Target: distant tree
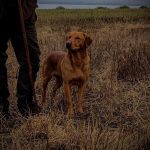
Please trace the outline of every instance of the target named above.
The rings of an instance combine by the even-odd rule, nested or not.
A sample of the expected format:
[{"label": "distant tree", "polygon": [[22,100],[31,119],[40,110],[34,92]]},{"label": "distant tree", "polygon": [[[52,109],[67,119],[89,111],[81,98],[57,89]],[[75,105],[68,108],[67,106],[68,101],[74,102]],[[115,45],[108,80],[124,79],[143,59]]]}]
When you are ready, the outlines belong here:
[{"label": "distant tree", "polygon": [[61,10],[66,8],[62,7],[64,6],[59,6],[55,8],[57,9],[61,9]]},{"label": "distant tree", "polygon": [[139,8],[144,9],[149,8],[146,6],[142,6]]},{"label": "distant tree", "polygon": [[124,5],[119,7],[121,9],[129,9],[131,7]]},{"label": "distant tree", "polygon": [[105,7],[100,6],[95,9],[107,9],[109,8]]}]

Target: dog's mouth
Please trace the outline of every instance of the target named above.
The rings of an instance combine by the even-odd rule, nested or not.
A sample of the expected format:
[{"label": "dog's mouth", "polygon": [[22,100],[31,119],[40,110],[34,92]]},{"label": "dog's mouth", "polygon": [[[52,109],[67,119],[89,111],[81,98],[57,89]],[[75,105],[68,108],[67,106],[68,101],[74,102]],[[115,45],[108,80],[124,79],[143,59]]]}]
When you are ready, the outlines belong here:
[{"label": "dog's mouth", "polygon": [[82,49],[79,47],[72,47],[72,45],[67,43],[66,44],[66,48],[71,51],[77,51]]},{"label": "dog's mouth", "polygon": [[83,49],[81,46],[77,47],[72,47],[72,44],[70,43],[66,43],[66,48],[72,52],[74,52],[79,51]]},{"label": "dog's mouth", "polygon": [[82,42],[83,43],[85,44],[81,44],[81,41],[80,43],[78,43],[72,44],[74,43],[70,40],[67,40],[66,43],[66,48],[71,51],[74,52],[79,51],[85,49],[86,49],[86,45],[85,42]]}]

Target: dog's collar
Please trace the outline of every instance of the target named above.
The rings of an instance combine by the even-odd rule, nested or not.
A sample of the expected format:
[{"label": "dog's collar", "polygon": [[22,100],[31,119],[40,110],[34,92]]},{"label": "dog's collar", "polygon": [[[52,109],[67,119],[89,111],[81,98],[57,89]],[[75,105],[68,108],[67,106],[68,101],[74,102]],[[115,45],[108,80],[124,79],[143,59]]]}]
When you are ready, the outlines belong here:
[{"label": "dog's collar", "polygon": [[68,49],[69,52],[74,54],[78,52],[82,52],[86,50],[87,49]]},{"label": "dog's collar", "polygon": [[71,52],[75,52],[83,50],[81,48],[79,49],[67,49]]}]

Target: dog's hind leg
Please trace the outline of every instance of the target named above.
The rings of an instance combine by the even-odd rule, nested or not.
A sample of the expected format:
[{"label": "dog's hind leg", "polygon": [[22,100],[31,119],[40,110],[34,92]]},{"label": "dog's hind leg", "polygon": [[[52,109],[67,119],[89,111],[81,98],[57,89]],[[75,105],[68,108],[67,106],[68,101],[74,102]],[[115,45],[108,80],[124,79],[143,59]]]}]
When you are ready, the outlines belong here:
[{"label": "dog's hind leg", "polygon": [[57,76],[55,76],[56,78],[56,82],[53,88],[51,97],[52,97],[53,100],[56,94],[56,92],[62,85],[63,81],[61,77]]},{"label": "dog's hind leg", "polygon": [[47,76],[43,78],[42,87],[43,88],[42,91],[42,106],[45,101],[46,95],[46,91],[48,83],[52,77],[53,76]]}]

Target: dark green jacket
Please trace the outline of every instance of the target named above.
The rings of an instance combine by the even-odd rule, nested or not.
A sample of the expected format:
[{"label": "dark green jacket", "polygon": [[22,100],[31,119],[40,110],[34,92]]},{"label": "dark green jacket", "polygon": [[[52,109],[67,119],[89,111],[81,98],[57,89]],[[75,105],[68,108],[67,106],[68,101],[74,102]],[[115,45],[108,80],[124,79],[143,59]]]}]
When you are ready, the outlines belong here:
[{"label": "dark green jacket", "polygon": [[[35,9],[37,6],[37,0],[21,0],[23,10],[24,20],[31,19],[36,19]],[[0,19],[7,16],[8,14],[8,10],[10,13],[10,9],[12,11],[17,9],[18,7],[18,0],[0,0]]]},{"label": "dark green jacket", "polygon": [[0,19],[6,16],[7,11],[6,10],[6,1],[4,0],[0,0]]}]

